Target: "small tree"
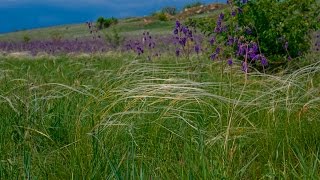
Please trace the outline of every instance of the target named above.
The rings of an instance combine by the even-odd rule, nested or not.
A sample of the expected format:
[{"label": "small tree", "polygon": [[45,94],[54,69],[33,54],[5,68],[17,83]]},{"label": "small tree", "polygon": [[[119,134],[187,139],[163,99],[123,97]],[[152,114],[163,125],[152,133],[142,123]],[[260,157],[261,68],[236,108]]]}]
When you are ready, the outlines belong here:
[{"label": "small tree", "polygon": [[110,26],[118,23],[118,19],[117,19],[113,17],[109,18],[99,17],[97,20],[97,26],[99,30],[100,30],[104,28],[109,28]]},{"label": "small tree", "polygon": [[162,8],[161,12],[164,13],[166,13],[170,15],[176,15],[177,14],[177,10],[176,7],[172,7],[168,6],[163,8]]},{"label": "small tree", "polygon": [[168,18],[166,14],[161,12],[162,13],[158,13],[157,16],[160,21],[168,21]]},{"label": "small tree", "polygon": [[105,22],[105,18],[103,17],[99,17],[97,20],[97,25],[98,29],[102,29],[105,25],[104,26]]}]

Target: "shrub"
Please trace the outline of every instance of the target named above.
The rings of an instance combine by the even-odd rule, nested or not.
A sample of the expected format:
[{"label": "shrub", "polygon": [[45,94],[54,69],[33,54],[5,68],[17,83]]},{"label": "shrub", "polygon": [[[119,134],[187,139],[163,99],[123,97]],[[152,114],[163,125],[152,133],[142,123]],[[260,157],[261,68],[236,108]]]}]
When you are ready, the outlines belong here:
[{"label": "shrub", "polygon": [[55,42],[60,41],[61,41],[63,37],[64,36],[60,33],[62,32],[56,31],[55,31],[50,34],[52,41],[57,41]]},{"label": "shrub", "polygon": [[97,23],[96,21],[98,29],[102,29],[104,26],[105,18],[104,17],[100,17],[97,19]]},{"label": "shrub", "polygon": [[242,9],[243,13],[239,13],[237,20],[239,27],[243,29],[245,28],[253,30],[251,34],[246,34],[247,38],[257,39],[259,42],[261,50],[269,57],[275,60],[285,56],[294,58],[306,52],[310,49],[310,43],[311,35],[310,31],[315,30],[319,27],[319,22],[317,19],[319,15],[319,5],[316,0],[286,0],[282,1],[272,0],[260,0],[250,1],[246,4],[241,3],[241,1],[237,0],[236,5]]},{"label": "shrub", "polygon": [[98,29],[109,28],[110,26],[118,23],[118,19],[117,19],[113,17],[109,18],[99,17],[97,20],[97,25]]},{"label": "shrub", "polygon": [[23,41],[26,43],[30,42],[31,38],[27,35],[24,35],[23,37]]},{"label": "shrub", "polygon": [[[230,8],[224,10],[223,14],[225,15],[223,22],[219,22],[212,21],[212,18],[189,19],[186,23],[190,26],[194,26],[198,28],[207,35],[215,37],[216,42],[220,38],[221,42],[225,42],[226,45],[229,39],[237,40],[241,39],[242,42],[246,41],[247,43],[254,42],[259,44],[258,51],[265,56],[273,63],[278,64],[287,64],[287,61],[302,55],[310,50],[310,45],[311,32],[319,28],[319,15],[318,11],[319,7],[319,3],[315,0],[307,0],[303,1],[295,0],[285,0],[281,1],[275,0],[254,0],[250,1],[246,0],[234,0],[233,2],[229,0]],[[234,51],[239,50],[236,43]]]},{"label": "shrub", "polygon": [[157,16],[160,21],[168,21],[168,18],[166,14],[161,12],[162,13],[158,13]]},{"label": "shrub", "polygon": [[120,36],[120,35],[117,29],[113,28],[112,29],[111,34],[109,34],[106,32],[104,32],[105,39],[107,43],[108,43],[115,49],[116,49],[124,42],[124,38]]},{"label": "shrub", "polygon": [[176,7],[172,7],[169,6],[162,8],[161,12],[165,14],[168,13],[166,14],[172,15],[176,15],[177,14],[177,10]]}]

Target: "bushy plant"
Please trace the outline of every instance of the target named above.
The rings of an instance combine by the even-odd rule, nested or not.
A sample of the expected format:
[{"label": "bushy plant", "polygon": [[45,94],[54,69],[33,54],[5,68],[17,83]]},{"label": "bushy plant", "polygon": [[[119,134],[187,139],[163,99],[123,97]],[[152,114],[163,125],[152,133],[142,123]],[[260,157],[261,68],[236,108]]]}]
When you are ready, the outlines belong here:
[{"label": "bushy plant", "polygon": [[57,31],[55,31],[50,34],[52,41],[53,41],[57,42],[62,40],[63,36],[61,32]]},{"label": "bushy plant", "polygon": [[118,19],[117,19],[113,17],[109,18],[99,17],[97,20],[97,25],[98,29],[109,28],[110,26],[118,23]]},{"label": "bushy plant", "polygon": [[247,38],[257,39],[259,42],[261,50],[269,57],[272,59],[277,60],[281,57],[285,56],[295,58],[308,51],[310,48],[311,31],[319,28],[319,5],[316,0],[286,0],[282,1],[274,0],[252,0],[245,4],[241,0],[235,1],[235,5],[244,11],[238,14],[237,22],[240,28],[244,28],[251,29],[251,33],[246,34]]},{"label": "bushy plant", "polygon": [[[187,24],[198,28],[207,35],[212,37],[216,43],[220,41],[220,45],[231,45],[233,52],[229,54],[235,56],[250,50],[254,46],[255,51],[267,58],[273,64],[287,64],[288,60],[298,57],[310,50],[310,45],[311,32],[319,28],[319,3],[315,0],[307,0],[303,1],[293,0],[285,0],[281,1],[275,0],[228,0],[229,8],[225,9],[223,13],[219,16],[218,21],[212,21],[212,18],[189,19]],[[249,62],[251,62],[255,60],[257,54],[253,54]],[[246,51],[243,46],[247,47]]]},{"label": "bushy plant", "polygon": [[168,6],[163,8],[162,8],[161,12],[164,13],[166,13],[170,15],[176,15],[177,13],[177,8],[175,7]]},{"label": "bushy plant", "polygon": [[123,43],[124,39],[119,33],[117,29],[116,28],[112,28],[111,33],[112,34],[105,32],[104,33],[105,39],[107,43],[108,43],[115,49],[116,49]]},{"label": "bushy plant", "polygon": [[23,37],[23,41],[26,43],[30,42],[31,38],[27,35],[24,35]]},{"label": "bushy plant", "polygon": [[162,12],[160,13],[158,13],[157,16],[158,20],[163,21],[168,21],[168,18],[166,14]]}]

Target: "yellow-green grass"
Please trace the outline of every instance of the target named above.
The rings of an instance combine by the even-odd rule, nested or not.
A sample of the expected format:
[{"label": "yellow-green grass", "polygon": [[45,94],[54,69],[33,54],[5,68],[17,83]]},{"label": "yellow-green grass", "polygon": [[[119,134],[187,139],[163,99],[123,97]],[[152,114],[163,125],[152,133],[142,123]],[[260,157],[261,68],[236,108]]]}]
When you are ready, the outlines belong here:
[{"label": "yellow-green grass", "polygon": [[113,53],[107,56],[78,58],[59,57],[51,59],[28,60],[7,58],[1,58],[0,64],[0,179],[186,179],[318,179],[320,174],[320,121],[320,63],[313,57],[303,59],[312,63],[295,70],[289,70],[273,75],[265,74],[253,71],[245,78],[238,65],[226,67],[221,74],[221,62],[211,62],[205,59],[191,58],[192,62],[181,59],[165,56],[150,62],[140,59],[135,60],[134,55]]}]

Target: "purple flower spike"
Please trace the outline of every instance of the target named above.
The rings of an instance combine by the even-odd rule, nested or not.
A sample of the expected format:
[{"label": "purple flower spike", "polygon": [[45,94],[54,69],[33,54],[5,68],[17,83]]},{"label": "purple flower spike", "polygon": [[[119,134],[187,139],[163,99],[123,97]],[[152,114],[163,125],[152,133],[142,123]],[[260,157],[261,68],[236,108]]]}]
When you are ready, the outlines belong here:
[{"label": "purple flower spike", "polygon": [[248,72],[248,66],[246,62],[244,61],[243,60],[242,67],[242,71],[246,73]]},{"label": "purple flower spike", "polygon": [[216,49],[216,54],[219,54],[221,50],[218,46]]},{"label": "purple flower spike", "polygon": [[177,29],[181,27],[181,23],[178,21],[176,21],[176,27]]},{"label": "purple flower spike", "polygon": [[260,59],[262,66],[268,66],[268,62],[265,56],[263,55],[261,55],[261,61]]},{"label": "purple flower spike", "polygon": [[210,59],[212,60],[215,60],[217,57],[217,55],[218,54],[214,53],[210,55]]},{"label": "purple flower spike", "polygon": [[227,62],[229,66],[232,66],[233,65],[233,61],[231,57],[230,60],[229,58]]},{"label": "purple flower spike", "polygon": [[212,37],[210,41],[210,45],[213,45],[215,42],[215,37]]},{"label": "purple flower spike", "polygon": [[233,17],[236,16],[236,11],[233,10],[231,13],[231,14]]},{"label": "purple flower spike", "polygon": [[174,34],[177,35],[179,31],[178,28],[175,28],[174,30]]},{"label": "purple flower spike", "polygon": [[197,44],[195,47],[195,51],[198,55],[200,51],[200,45]]},{"label": "purple flower spike", "polygon": [[229,46],[233,45],[234,41],[234,38],[230,36],[228,38],[227,45]]},{"label": "purple flower spike", "polygon": [[224,18],[224,14],[222,13],[220,13],[219,18],[219,20],[223,20]]},{"label": "purple flower spike", "polygon": [[176,53],[175,51],[177,57],[181,56],[180,55],[180,49],[176,49]]}]

